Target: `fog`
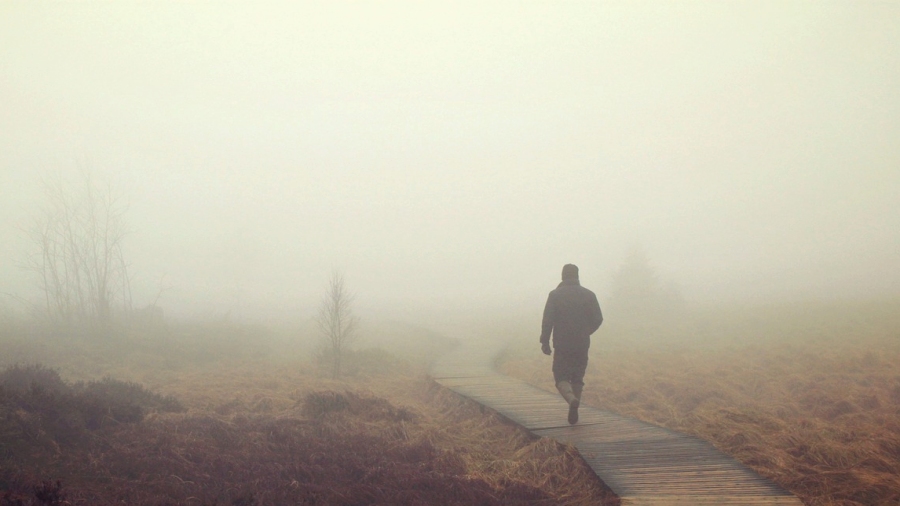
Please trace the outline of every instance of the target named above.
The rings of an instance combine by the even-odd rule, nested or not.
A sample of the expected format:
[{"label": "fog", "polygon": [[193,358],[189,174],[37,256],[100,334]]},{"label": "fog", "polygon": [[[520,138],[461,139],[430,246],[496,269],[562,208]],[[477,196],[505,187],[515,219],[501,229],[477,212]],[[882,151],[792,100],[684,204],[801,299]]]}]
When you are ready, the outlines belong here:
[{"label": "fog", "polygon": [[149,304],[162,288],[159,303],[168,315],[290,319],[311,317],[332,269],[343,271],[361,315],[407,318],[444,311],[539,312],[564,263],[580,265],[582,283],[608,298],[611,275],[633,249],[642,249],[656,271],[691,301],[872,297],[898,294],[900,284],[900,4],[893,2],[780,2],[387,3],[46,3],[0,3],[0,289],[9,304],[39,297],[33,275],[20,267],[31,246],[21,231],[42,200],[40,175],[72,176],[84,167],[128,195],[130,235],[125,245],[136,305]]}]

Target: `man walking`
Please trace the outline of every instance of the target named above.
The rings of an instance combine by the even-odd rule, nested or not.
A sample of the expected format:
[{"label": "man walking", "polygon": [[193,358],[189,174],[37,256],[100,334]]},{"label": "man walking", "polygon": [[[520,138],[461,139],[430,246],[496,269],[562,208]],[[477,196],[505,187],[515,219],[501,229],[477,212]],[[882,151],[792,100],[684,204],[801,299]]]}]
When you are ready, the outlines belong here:
[{"label": "man walking", "polygon": [[[595,294],[580,285],[578,267],[572,264],[566,264],[562,271],[562,282],[549,294],[544,310],[540,340],[543,353],[553,356],[552,370],[557,389],[569,405],[568,422],[574,425],[578,420],[578,411],[583,385],[583,379],[587,365],[590,337],[599,327],[604,319]],[[553,340],[553,352],[550,346],[551,332]]]}]

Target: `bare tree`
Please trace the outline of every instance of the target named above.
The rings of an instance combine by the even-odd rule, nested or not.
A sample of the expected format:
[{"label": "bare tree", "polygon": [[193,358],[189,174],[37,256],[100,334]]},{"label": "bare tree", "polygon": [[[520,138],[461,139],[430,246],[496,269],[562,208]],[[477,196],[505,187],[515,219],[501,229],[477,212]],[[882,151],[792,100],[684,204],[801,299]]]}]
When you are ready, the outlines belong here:
[{"label": "bare tree", "polygon": [[356,331],[359,319],[354,315],[352,307],[354,296],[346,287],[343,274],[336,270],[331,273],[327,290],[322,299],[315,320],[321,333],[325,339],[332,364],[332,378],[338,378],[341,374],[341,362],[347,347],[356,335]]},{"label": "bare tree", "polygon": [[125,216],[127,207],[122,196],[115,192],[110,182],[98,183],[87,170],[81,170],[77,181],[71,183],[60,176],[41,179],[44,195],[44,206],[35,215],[27,231],[35,249],[28,266],[36,274],[42,291],[47,316],[54,323],[66,325],[79,324],[106,327],[111,322],[113,305],[120,301],[127,310],[131,300],[130,281],[122,247],[128,231]]}]

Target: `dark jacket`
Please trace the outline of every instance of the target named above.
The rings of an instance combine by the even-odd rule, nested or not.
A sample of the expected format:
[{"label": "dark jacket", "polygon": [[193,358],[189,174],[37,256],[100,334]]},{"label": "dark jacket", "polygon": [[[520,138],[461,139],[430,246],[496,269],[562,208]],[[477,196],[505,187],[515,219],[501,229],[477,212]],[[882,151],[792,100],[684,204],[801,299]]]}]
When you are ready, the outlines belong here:
[{"label": "dark jacket", "polygon": [[552,331],[554,349],[576,350],[581,349],[586,351],[590,344],[590,335],[596,331],[602,323],[603,317],[596,295],[591,291],[581,286],[577,279],[566,279],[554,290],[550,292],[543,314],[542,331],[540,339],[541,343],[549,343]]}]

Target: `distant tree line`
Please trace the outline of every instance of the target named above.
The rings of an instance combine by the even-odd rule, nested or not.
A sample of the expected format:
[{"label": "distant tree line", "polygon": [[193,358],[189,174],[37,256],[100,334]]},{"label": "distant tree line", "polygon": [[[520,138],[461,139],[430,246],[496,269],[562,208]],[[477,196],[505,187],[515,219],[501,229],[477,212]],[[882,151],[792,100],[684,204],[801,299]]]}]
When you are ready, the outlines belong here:
[{"label": "distant tree line", "polygon": [[646,254],[639,248],[633,248],[628,254],[620,267],[613,273],[609,307],[618,321],[633,322],[659,321],[673,316],[684,309],[685,303],[678,286],[673,282],[664,281],[650,262]]}]

